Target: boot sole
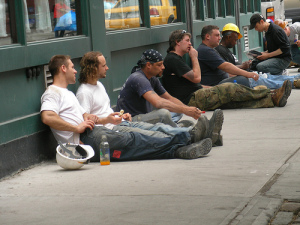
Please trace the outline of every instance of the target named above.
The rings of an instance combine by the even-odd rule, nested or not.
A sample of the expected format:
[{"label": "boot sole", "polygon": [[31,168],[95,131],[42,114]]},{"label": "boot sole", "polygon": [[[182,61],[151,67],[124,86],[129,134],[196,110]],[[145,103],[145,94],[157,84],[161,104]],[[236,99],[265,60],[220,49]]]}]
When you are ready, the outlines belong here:
[{"label": "boot sole", "polygon": [[207,132],[209,125],[207,118],[205,116],[201,116],[198,120],[195,126],[194,137],[194,143],[196,143],[202,140],[207,137]]},{"label": "boot sole", "polygon": [[224,115],[222,110],[220,109],[216,109],[212,117],[213,119],[214,117],[214,127],[212,131],[211,130],[207,133],[210,134],[211,134],[212,143],[214,144],[218,139],[221,131],[224,119]]},{"label": "boot sole", "polygon": [[197,143],[192,144],[192,145],[186,147],[188,148],[185,153],[186,153],[184,157],[182,158],[189,159],[195,159],[206,155],[211,151],[212,145],[211,139],[207,138]]},{"label": "boot sole", "polygon": [[284,93],[282,97],[279,102],[279,106],[278,104],[279,107],[284,107],[286,105],[288,97],[289,97],[291,92],[292,86],[291,82],[288,79],[286,83],[285,82]]},{"label": "boot sole", "polygon": [[207,138],[199,142],[186,146],[179,148],[175,154],[176,159],[177,158],[186,159],[194,159],[207,155],[210,151],[212,147],[212,144],[211,139]]}]

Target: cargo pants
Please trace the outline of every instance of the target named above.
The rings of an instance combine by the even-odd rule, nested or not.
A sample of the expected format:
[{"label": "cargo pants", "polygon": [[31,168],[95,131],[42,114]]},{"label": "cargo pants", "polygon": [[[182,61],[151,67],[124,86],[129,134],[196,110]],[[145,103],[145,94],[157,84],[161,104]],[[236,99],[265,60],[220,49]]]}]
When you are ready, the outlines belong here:
[{"label": "cargo pants", "polygon": [[200,89],[194,92],[188,104],[190,106],[194,106],[204,111],[214,110],[218,108],[224,109],[247,108],[264,108],[275,107],[270,93],[270,89],[259,90],[255,90],[242,85],[231,83],[224,83],[219,85],[209,88]]}]

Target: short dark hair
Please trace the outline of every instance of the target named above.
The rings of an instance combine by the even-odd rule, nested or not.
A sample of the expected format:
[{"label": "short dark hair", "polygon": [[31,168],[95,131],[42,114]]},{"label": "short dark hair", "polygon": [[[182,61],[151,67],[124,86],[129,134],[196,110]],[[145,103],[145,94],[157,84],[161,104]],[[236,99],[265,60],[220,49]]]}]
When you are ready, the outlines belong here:
[{"label": "short dark hair", "polygon": [[174,51],[175,49],[175,45],[176,47],[177,42],[179,42],[183,39],[185,35],[188,35],[190,38],[191,36],[192,35],[184,30],[176,30],[174,31],[173,31],[169,37],[169,48],[167,49],[167,53],[171,52],[169,51]]},{"label": "short dark hair", "polygon": [[54,55],[50,60],[48,65],[49,71],[52,76],[53,77],[59,73],[59,68],[63,65],[65,65],[67,68],[69,64],[68,59],[69,61],[70,57],[69,55]]},{"label": "short dark hair", "polygon": [[206,35],[207,34],[211,35],[213,30],[219,30],[219,27],[214,25],[206,25],[208,26],[204,26],[202,29],[201,36],[202,40],[204,40]]},{"label": "short dark hair", "polygon": [[101,52],[91,51],[92,52],[87,52],[82,58],[80,62],[80,73],[78,81],[81,83],[87,83],[88,79],[88,78],[96,76],[98,71],[98,66],[99,68],[100,63],[98,59],[98,56],[102,56],[103,55]]}]

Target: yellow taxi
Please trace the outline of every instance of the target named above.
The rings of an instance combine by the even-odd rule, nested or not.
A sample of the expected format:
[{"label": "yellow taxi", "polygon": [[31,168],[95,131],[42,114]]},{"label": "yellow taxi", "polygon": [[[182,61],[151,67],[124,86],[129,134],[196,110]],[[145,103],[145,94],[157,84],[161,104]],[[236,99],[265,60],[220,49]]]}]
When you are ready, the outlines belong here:
[{"label": "yellow taxi", "polygon": [[[116,4],[112,9],[105,9],[105,15],[106,20],[105,22],[107,30],[124,29],[141,27],[142,21],[140,16],[140,12],[138,4],[139,0],[119,0]],[[169,23],[176,22],[177,16],[176,7],[172,5],[172,0],[149,0],[150,20],[152,26],[165,24]]]}]

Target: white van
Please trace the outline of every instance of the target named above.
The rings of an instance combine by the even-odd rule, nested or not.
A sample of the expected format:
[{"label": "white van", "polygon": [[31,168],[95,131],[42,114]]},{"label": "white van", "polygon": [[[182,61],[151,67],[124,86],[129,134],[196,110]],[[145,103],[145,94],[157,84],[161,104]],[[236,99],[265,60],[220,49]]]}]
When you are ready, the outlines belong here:
[{"label": "white van", "polygon": [[300,0],[284,0],[285,6],[284,4],[285,10],[285,15],[286,19],[292,19],[292,22],[300,22]]},{"label": "white van", "polygon": [[[284,5],[286,1],[287,0],[261,0],[261,12],[264,17],[273,21],[280,19],[285,20],[285,16]],[[298,1],[300,0],[296,0]]]}]

